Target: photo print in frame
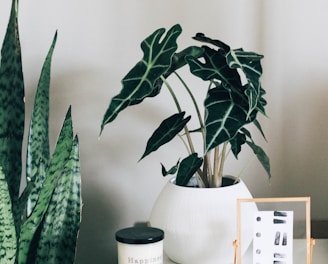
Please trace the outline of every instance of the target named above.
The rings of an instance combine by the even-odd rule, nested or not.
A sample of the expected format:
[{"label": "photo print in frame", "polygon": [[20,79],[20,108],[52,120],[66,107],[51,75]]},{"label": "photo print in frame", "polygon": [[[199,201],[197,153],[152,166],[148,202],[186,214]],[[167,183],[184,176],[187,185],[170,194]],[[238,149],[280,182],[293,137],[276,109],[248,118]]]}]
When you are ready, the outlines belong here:
[{"label": "photo print in frame", "polygon": [[[299,222],[299,217],[304,223],[304,227],[301,231],[302,236],[301,239],[297,239],[297,247],[304,247],[304,264],[312,264],[312,249],[315,241],[311,237],[310,206],[310,197],[284,197],[282,198],[264,198],[242,199],[237,199],[237,237],[233,244],[235,248],[234,264],[293,264],[295,232],[295,228],[294,224]],[[241,236],[243,228],[242,223],[243,213],[242,207],[246,203],[255,203],[257,207],[261,209],[254,213],[253,222],[253,242],[250,249],[247,249],[248,253],[244,260],[242,254],[245,250],[243,247],[243,241]],[[245,261],[247,257],[247,262]]]}]

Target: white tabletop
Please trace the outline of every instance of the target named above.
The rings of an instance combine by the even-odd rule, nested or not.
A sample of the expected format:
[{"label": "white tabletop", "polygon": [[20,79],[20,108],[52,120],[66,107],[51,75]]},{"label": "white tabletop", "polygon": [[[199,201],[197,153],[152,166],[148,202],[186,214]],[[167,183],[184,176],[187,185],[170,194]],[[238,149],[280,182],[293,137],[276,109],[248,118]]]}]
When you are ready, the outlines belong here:
[{"label": "white tabletop", "polygon": [[[317,239],[316,238],[315,243],[313,250],[313,259],[312,263],[315,264],[327,264],[328,262],[328,239]],[[305,241],[303,240],[294,240],[293,261],[296,264],[306,264],[306,252]],[[251,264],[252,262],[252,250],[250,249],[243,258],[242,264]],[[169,264],[175,262],[170,261],[165,255],[164,260],[164,264]],[[185,264],[189,264],[187,263],[182,263]],[[232,255],[232,259],[233,261],[233,257]],[[205,264],[207,263],[202,263]]]}]

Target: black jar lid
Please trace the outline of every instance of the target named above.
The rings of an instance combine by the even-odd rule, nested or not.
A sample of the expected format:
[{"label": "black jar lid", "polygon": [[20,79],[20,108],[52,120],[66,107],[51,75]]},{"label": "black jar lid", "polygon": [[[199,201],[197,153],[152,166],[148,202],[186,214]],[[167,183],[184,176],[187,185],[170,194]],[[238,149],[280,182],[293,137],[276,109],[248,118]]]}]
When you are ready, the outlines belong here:
[{"label": "black jar lid", "polygon": [[128,227],[130,228],[125,228],[120,230],[116,232],[115,236],[117,241],[120,242],[128,244],[145,244],[154,243],[163,240],[164,236],[164,232],[160,229],[151,227]]}]

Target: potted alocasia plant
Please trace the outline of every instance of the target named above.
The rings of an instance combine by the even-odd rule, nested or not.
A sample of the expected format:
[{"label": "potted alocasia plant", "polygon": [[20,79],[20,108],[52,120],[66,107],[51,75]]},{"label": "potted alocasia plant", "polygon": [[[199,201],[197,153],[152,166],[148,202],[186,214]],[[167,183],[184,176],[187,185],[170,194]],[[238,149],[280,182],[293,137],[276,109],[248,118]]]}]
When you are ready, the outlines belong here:
[{"label": "potted alocasia plant", "polygon": [[[22,174],[22,147],[24,135],[25,109],[25,100],[24,83],[18,25],[18,0],[12,1],[10,18],[1,51],[0,78],[0,263],[12,264],[45,263],[73,263],[75,258],[77,235],[79,230],[81,218],[81,182],[79,158],[79,146],[77,137],[73,135],[71,108],[68,109],[54,152],[50,156],[48,127],[49,117],[49,94],[51,61],[57,37],[56,33],[42,69],[38,85],[27,139],[26,166],[26,175]],[[22,193],[20,191],[22,176],[26,185]]]},{"label": "potted alocasia plant", "polygon": [[[188,156],[169,169],[162,168],[163,175],[178,173],[175,182],[179,185],[186,185],[194,174],[198,175],[198,187],[218,187],[222,185],[223,170],[228,146],[237,159],[244,143],[251,148],[269,176],[271,177],[269,159],[261,147],[255,144],[247,125],[254,124],[260,131],[264,135],[257,117],[258,112],[265,115],[266,100],[262,96],[266,93],[261,85],[260,78],[262,74],[262,68],[260,62],[263,56],[252,52],[248,52],[241,49],[232,49],[221,41],[212,39],[199,32],[193,39],[208,45],[200,46],[192,45],[177,53],[177,40],[182,31],[180,25],[175,25],[163,36],[165,30],[160,28],[142,42],[141,47],[144,53],[143,59],[136,64],[122,80],[122,89],[120,93],[113,97],[105,114],[102,123],[102,131],[105,125],[113,121],[121,111],[130,106],[141,103],[146,98],[159,95],[164,84],[169,90],[179,111],[163,121],[149,139],[144,153],[141,159],[170,141],[183,130],[189,149]],[[170,86],[168,79],[174,73],[181,81],[195,108],[200,127],[189,130],[188,121],[192,118],[181,109],[174,87]],[[199,104],[191,90],[183,80],[177,70],[188,65],[191,74],[200,78],[205,81],[203,102],[205,107],[205,114],[201,115]],[[202,153],[197,153],[194,147],[191,134],[197,132],[201,133],[204,141]]]},{"label": "potted alocasia plant", "polygon": [[[236,198],[250,198],[251,194],[244,183],[236,177],[230,182],[234,188],[210,188],[225,186],[224,165],[229,148],[236,159],[244,145],[250,147],[264,168],[269,177],[271,177],[269,159],[261,147],[255,143],[248,126],[252,124],[264,135],[257,117],[259,113],[265,115],[266,102],[264,98],[265,91],[261,85],[260,78],[262,74],[261,60],[263,56],[253,52],[248,52],[241,49],[232,49],[223,42],[198,33],[193,39],[203,45],[192,45],[178,51],[177,40],[182,31],[181,26],[177,24],[167,31],[166,36],[163,28],[156,30],[140,44],[145,56],[123,77],[121,91],[111,99],[102,121],[101,132],[108,123],[114,121],[120,112],[130,106],[142,103],[145,99],[158,96],[164,86],[168,89],[177,108],[177,112],[162,121],[148,140],[142,159],[177,136],[183,140],[188,149],[186,157],[180,160],[167,170],[162,164],[162,175],[177,174],[164,188],[156,201],[150,217],[150,224],[165,230],[164,250],[171,259],[178,263],[198,264],[203,263],[228,263],[232,258],[232,242],[235,238]],[[171,86],[170,81],[174,74],[182,84],[178,88],[183,87],[190,98],[190,102],[194,107],[199,126],[190,128],[188,124],[191,118],[182,108],[177,95],[177,87]],[[190,74],[204,81],[204,97],[199,99],[182,77],[181,68],[189,67]],[[203,140],[203,149],[196,151],[193,141],[194,133],[201,133]],[[248,229],[242,236],[246,238],[243,245],[251,242],[251,233]],[[253,203],[247,210],[249,216],[257,209]],[[191,185],[196,177],[196,188],[188,188],[180,186]],[[204,107],[204,115],[200,112]],[[198,94],[201,88],[197,86]]]}]

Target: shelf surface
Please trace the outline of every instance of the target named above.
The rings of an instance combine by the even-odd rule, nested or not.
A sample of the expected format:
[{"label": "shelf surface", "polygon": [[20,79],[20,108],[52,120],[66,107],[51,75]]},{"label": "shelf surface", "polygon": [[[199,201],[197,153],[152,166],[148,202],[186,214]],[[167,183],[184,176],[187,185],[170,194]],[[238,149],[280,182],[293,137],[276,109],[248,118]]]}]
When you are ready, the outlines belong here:
[{"label": "shelf surface", "polygon": [[[328,239],[315,239],[315,244],[313,250],[313,259],[312,263],[315,264],[326,264],[328,260]],[[294,242],[293,258],[293,262],[299,264],[306,264],[306,246],[305,240],[299,239],[295,239]],[[246,253],[242,260],[242,264],[251,264],[252,262],[252,249],[250,248]],[[168,256],[164,256],[164,264],[167,264],[176,263],[171,261],[166,257]],[[231,264],[233,264],[233,255],[232,258]],[[207,263],[202,263],[205,264]]]}]

